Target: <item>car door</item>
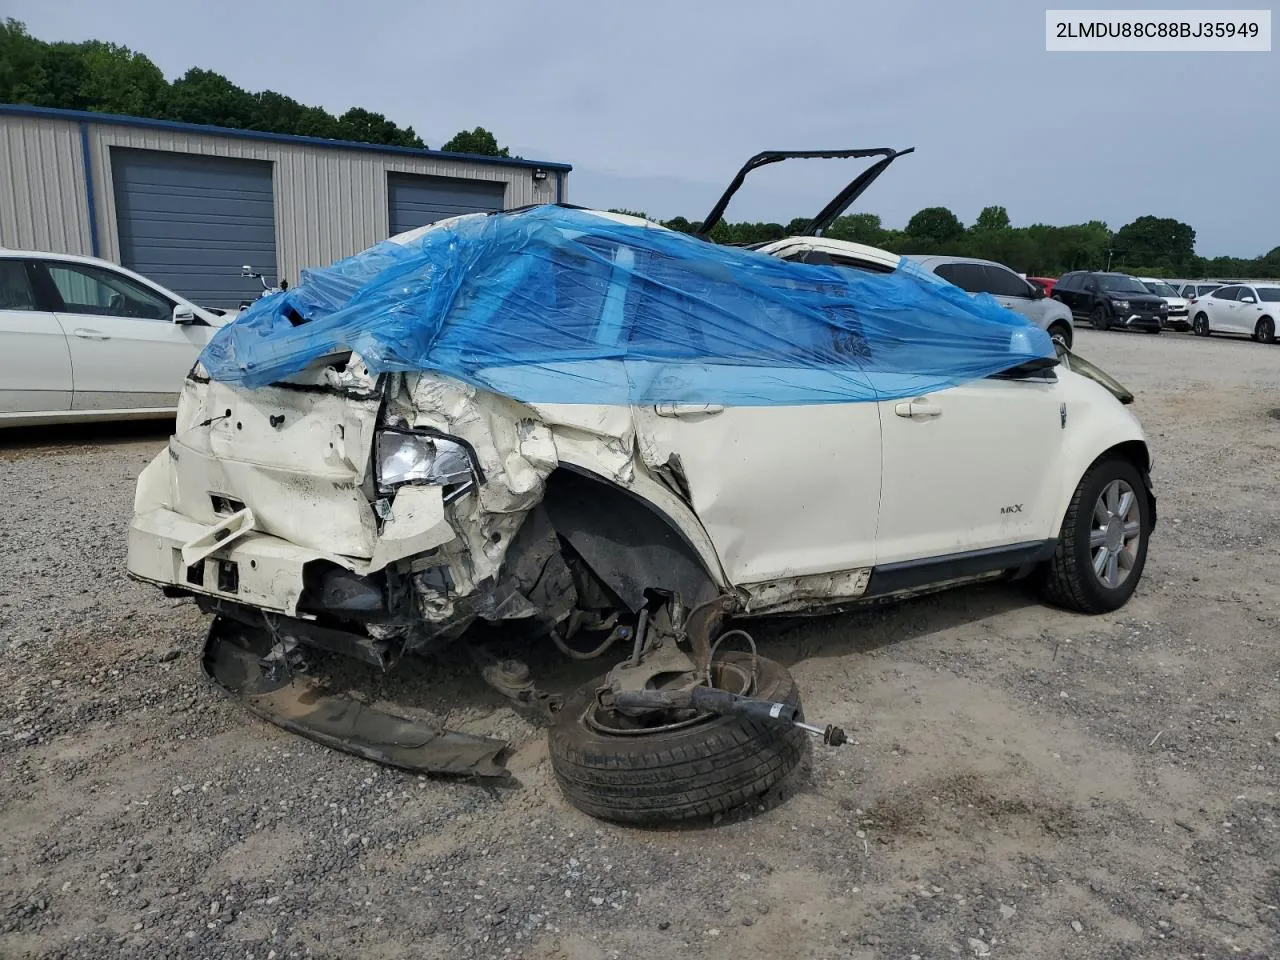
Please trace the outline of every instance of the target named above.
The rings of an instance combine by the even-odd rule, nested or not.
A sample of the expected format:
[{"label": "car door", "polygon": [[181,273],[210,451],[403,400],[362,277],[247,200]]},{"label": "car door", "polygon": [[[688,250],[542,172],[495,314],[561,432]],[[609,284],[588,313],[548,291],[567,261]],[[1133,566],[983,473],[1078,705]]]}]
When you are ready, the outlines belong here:
[{"label": "car door", "polygon": [[1215,289],[1200,301],[1209,319],[1211,332],[1239,333],[1235,312],[1236,299],[1239,294],[1239,287],[1228,286]]},{"label": "car door", "polygon": [[1045,298],[1033,298],[1030,283],[1019,277],[1012,271],[1001,265],[993,264],[984,264],[982,268],[984,289],[998,300],[1003,306],[1016,312],[1038,326],[1044,328]]},{"label": "car door", "polygon": [[1083,307],[1087,298],[1083,286],[1086,274],[1075,273],[1061,279],[1054,292],[1060,292],[1061,298],[1071,311],[1074,320],[1088,319],[1088,310]]},{"label": "car door", "polygon": [[[780,384],[801,388],[807,399],[824,390],[833,397],[833,403],[756,403],[745,405],[667,402],[632,407],[641,459],[658,475],[675,478],[714,545],[729,581],[744,587],[822,574],[863,571],[862,575],[840,578],[823,588],[831,602],[860,593],[876,557],[876,536],[881,489],[881,425],[877,402],[842,402],[835,399],[848,394],[850,381],[861,377],[853,363],[826,370],[798,360],[794,365],[766,350],[763,365],[758,345],[742,342],[719,345],[715,362],[635,365],[629,373],[636,380],[651,377],[657,392],[674,399],[689,394],[689,384],[731,383],[737,391],[758,384],[761,395],[776,397]],[[663,330],[651,318],[626,329],[627,342],[654,354],[663,351]],[[801,357],[808,353],[800,335],[780,332],[778,339]],[[830,354],[831,340],[812,349]],[[601,328],[626,325],[609,323],[607,308]]]},{"label": "car door", "polygon": [[1073,287],[1073,282],[1074,274],[1068,273],[1060,277],[1053,288],[1052,298],[1067,307],[1074,319],[1074,311],[1072,307]]},{"label": "car door", "polygon": [[173,323],[174,300],[118,271],[94,264],[48,259],[39,262],[61,301],[56,312],[66,332],[76,376],[73,410],[156,409],[174,408],[184,379],[211,335],[212,329],[201,322],[182,324]]},{"label": "car door", "polygon": [[1257,328],[1257,323],[1263,312],[1259,303],[1257,292],[1250,286],[1240,286],[1237,300],[1236,313],[1236,320],[1240,332],[1253,336]]},{"label": "car door", "polygon": [[66,335],[58,319],[43,299],[30,262],[15,258],[0,258],[0,414],[67,411],[72,407],[73,375],[71,358]]},{"label": "car door", "polygon": [[877,543],[877,565],[907,564],[942,569],[956,556],[977,551],[1034,550],[1053,534],[1055,504],[1049,501],[1056,486],[1046,477],[1063,437],[1063,403],[1057,380],[1051,373],[1025,379],[986,378],[905,401],[885,401],[879,404],[883,436],[882,494]]}]

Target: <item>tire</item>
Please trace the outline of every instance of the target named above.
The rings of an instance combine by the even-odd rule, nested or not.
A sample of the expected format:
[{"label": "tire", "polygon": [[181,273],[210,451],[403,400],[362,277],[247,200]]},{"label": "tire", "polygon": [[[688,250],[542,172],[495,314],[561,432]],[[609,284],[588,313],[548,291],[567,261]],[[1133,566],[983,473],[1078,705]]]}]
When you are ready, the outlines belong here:
[{"label": "tire", "polygon": [[[1114,611],[1124,605],[1134,592],[1143,572],[1151,529],[1151,505],[1144,480],[1136,467],[1128,460],[1110,457],[1095,463],[1079,482],[1065,515],[1054,557],[1038,572],[1041,597],[1054,605],[1084,613],[1097,614]],[[1121,523],[1124,538],[1128,538],[1128,518],[1137,519],[1136,548],[1129,554],[1129,566],[1125,568],[1123,559],[1118,557],[1117,572],[1124,571],[1124,577],[1116,584],[1109,584],[1095,569],[1096,552],[1090,540],[1095,532],[1095,508],[1103,494],[1117,483],[1128,487],[1133,496],[1132,513],[1127,512]],[[1108,532],[1108,542],[1102,546],[1110,552],[1111,540]],[[1109,561],[1104,567],[1104,574],[1110,571]],[[1127,551],[1128,539],[1122,542]]]},{"label": "tire", "polygon": [[1193,319],[1192,324],[1192,328],[1194,335],[1204,337],[1210,336],[1209,322],[1206,314],[1200,311]]},{"label": "tire", "polygon": [[1110,318],[1105,308],[1101,306],[1096,306],[1091,314],[1090,321],[1093,328],[1102,331],[1108,330],[1110,326]]},{"label": "tire", "polygon": [[1055,322],[1050,325],[1047,331],[1052,338],[1061,340],[1067,349],[1071,349],[1073,340],[1072,329],[1068,324],[1061,322]]},{"label": "tire", "polygon": [[[693,725],[652,735],[613,736],[595,729],[585,721],[603,677],[576,690],[566,701],[549,731],[549,750],[554,772],[562,793],[576,807],[593,816],[621,823],[650,824],[708,817],[743,804],[774,786],[795,768],[804,754],[806,734],[799,729],[769,726],[737,717],[714,716]],[[777,662],[759,657],[758,683],[752,696],[799,705],[799,693],[789,672]],[[749,669],[751,656],[734,652],[719,658]]]},{"label": "tire", "polygon": [[1254,339],[1265,344],[1273,344],[1275,341],[1275,324],[1271,317],[1261,317],[1255,328]]}]

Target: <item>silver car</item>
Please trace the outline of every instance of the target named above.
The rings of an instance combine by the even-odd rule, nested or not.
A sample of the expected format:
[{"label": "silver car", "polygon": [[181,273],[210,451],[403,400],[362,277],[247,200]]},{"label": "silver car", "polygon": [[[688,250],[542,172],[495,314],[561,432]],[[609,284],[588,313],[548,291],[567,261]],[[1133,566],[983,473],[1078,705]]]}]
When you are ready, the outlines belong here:
[{"label": "silver car", "polygon": [[936,255],[906,255],[922,268],[970,293],[988,293],[1004,306],[1022,315],[1068,347],[1072,346],[1074,329],[1070,310],[1062,303],[1046,298],[1042,290],[1002,264],[974,258]]}]

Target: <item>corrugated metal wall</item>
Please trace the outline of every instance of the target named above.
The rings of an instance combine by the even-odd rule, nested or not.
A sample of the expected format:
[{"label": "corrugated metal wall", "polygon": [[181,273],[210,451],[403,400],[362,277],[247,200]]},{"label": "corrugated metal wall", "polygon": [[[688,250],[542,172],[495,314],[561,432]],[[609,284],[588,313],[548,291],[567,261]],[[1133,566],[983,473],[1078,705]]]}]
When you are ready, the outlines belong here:
[{"label": "corrugated metal wall", "polygon": [[6,116],[0,118],[0,246],[12,249],[32,249],[86,255],[92,254],[87,197],[83,177],[80,124],[76,122]]},{"label": "corrugated metal wall", "polygon": [[[546,180],[535,181],[530,168],[229,137],[192,132],[91,122],[87,125],[100,256],[118,262],[120,256],[110,153],[113,146],[273,161],[279,275],[295,283],[302,267],[326,264],[386,238],[389,232],[387,176],[388,171],[507,182],[506,208],[557,201],[557,171],[549,171]],[[0,245],[85,254],[92,253],[83,164],[79,122],[0,114]],[[561,199],[567,200],[567,172],[563,176]]]}]

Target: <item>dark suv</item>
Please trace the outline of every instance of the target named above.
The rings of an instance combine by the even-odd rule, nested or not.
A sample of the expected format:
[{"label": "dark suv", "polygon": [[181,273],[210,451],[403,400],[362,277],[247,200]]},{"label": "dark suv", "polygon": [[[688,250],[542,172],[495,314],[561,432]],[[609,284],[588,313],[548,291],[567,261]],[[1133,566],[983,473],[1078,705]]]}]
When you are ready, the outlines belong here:
[{"label": "dark suv", "polygon": [[1076,320],[1088,320],[1095,329],[1104,330],[1114,327],[1145,330],[1150,333],[1159,334],[1168,312],[1168,305],[1163,298],[1154,295],[1136,278],[1118,273],[1077,271],[1065,274],[1054,287],[1053,298],[1067,305]]}]

